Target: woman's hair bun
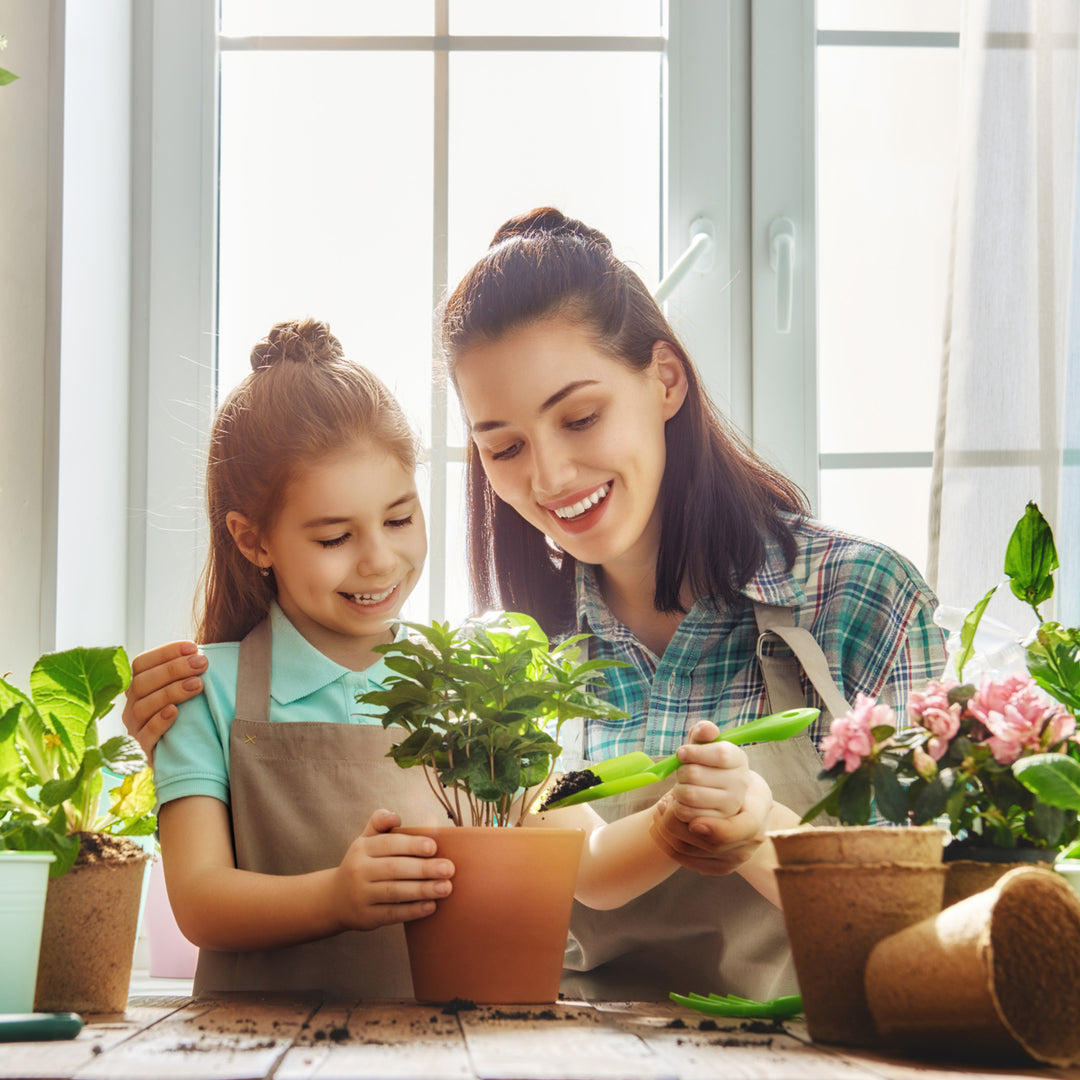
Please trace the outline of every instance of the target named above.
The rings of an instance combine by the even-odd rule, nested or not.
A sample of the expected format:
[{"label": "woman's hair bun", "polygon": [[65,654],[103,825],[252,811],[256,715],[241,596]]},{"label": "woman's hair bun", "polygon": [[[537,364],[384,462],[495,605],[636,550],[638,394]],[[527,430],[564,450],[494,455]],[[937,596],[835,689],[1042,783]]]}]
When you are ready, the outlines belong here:
[{"label": "woman's hair bun", "polygon": [[322,363],[344,359],[344,354],[340,342],[330,331],[329,324],[310,318],[286,321],[275,324],[264,338],[253,347],[250,357],[251,368],[255,370],[286,362],[302,364],[311,363]]},{"label": "woman's hair bun", "polygon": [[569,218],[560,211],[551,207],[541,207],[507,220],[498,229],[491,243],[492,247],[512,237],[545,236],[570,236],[577,237],[587,242],[598,244],[611,251],[611,243],[604,234],[577,219]]}]

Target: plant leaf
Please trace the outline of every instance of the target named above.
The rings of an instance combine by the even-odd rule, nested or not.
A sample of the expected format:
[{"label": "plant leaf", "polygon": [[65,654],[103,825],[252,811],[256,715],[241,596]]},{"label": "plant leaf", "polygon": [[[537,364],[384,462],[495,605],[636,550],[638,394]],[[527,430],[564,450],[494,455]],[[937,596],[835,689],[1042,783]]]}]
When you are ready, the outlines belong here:
[{"label": "plant leaf", "polygon": [[1008,542],[1005,559],[1005,569],[1013,594],[1033,608],[1053,595],[1054,587],[1052,575],[1059,565],[1054,539],[1049,525],[1033,501],[1029,501]]},{"label": "plant leaf", "polygon": [[962,675],[963,669],[974,653],[974,643],[977,630],[986,609],[998,586],[994,585],[965,618],[960,634],[961,648],[956,657],[956,664],[957,676],[962,682]]},{"label": "plant leaf", "polygon": [[861,767],[848,775],[847,781],[840,790],[837,807],[839,820],[844,824],[865,825],[869,821],[872,805],[872,793],[870,773],[868,769]]},{"label": "plant leaf", "polygon": [[0,86],[7,85],[19,78],[20,77],[6,69],[0,68]]},{"label": "plant leaf", "polygon": [[908,820],[907,792],[892,769],[880,762],[875,762],[871,768],[871,776],[874,800],[878,810],[885,819],[894,823],[902,823]]},{"label": "plant leaf", "polygon": [[[147,766],[140,771],[126,775],[121,783],[110,791],[110,815],[122,819],[140,819],[152,814],[155,803],[155,790],[151,768]],[[122,835],[131,835],[130,830],[124,829]]]},{"label": "plant leaf", "polygon": [[1039,799],[1051,806],[1080,811],[1080,764],[1068,755],[1060,753],[1034,754],[1018,760],[1012,764],[1013,775]]}]

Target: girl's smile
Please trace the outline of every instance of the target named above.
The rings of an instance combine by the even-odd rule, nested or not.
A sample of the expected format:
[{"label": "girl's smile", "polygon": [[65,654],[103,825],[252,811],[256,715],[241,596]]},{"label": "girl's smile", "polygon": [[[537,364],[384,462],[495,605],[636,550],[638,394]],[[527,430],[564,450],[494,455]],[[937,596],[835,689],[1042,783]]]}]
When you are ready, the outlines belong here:
[{"label": "girl's smile", "polygon": [[584,327],[555,319],[535,322],[467,350],[457,361],[454,378],[487,476],[496,495],[578,560],[614,570],[618,565],[654,567],[659,538],[659,497],[666,460],[664,425],[682,404],[686,382],[679,357],[662,341],[654,346],[652,364],[640,372],[600,349]]}]

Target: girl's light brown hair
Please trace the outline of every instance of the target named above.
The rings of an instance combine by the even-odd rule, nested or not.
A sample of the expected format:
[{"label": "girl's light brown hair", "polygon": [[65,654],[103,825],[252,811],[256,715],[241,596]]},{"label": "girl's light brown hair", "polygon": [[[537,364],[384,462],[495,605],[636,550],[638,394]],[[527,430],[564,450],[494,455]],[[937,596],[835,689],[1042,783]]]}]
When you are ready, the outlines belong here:
[{"label": "girl's light brown hair", "polygon": [[[651,365],[655,342],[667,342],[681,359],[688,382],[687,396],[679,412],[665,424],[666,462],[661,489],[662,527],[656,568],[655,609],[666,612],[681,611],[680,593],[686,582],[695,596],[731,604],[764,562],[766,535],[776,537],[790,566],[795,556],[795,541],[786,514],[805,514],[808,500],[796,485],[755,455],[709,398],[688,355],[639,276],[615,256],[605,235],[553,208],[540,208],[503,223],[486,253],[465,276],[443,308],[442,334],[451,380],[457,360],[475,344],[496,342],[510,332],[541,320],[556,319],[584,328],[599,349],[633,370],[644,371]],[[496,496],[486,477],[475,443],[470,439],[466,460],[467,544],[476,608],[502,607],[532,613],[549,633],[566,632],[575,624],[575,561]]]},{"label": "girl's light brown hair", "polygon": [[366,442],[393,455],[409,470],[416,468],[417,441],[397,401],[375,374],[345,358],[341,344],[326,324],[310,319],[277,323],[250,353],[251,372],[224,400],[213,423],[206,475],[206,489],[210,542],[197,602],[197,642],[204,643],[240,640],[265,617],[276,591],[273,573],[266,577],[239,551],[225,522],[230,510],[243,514],[263,536],[272,529],[289,485],[299,472],[330,454]]}]

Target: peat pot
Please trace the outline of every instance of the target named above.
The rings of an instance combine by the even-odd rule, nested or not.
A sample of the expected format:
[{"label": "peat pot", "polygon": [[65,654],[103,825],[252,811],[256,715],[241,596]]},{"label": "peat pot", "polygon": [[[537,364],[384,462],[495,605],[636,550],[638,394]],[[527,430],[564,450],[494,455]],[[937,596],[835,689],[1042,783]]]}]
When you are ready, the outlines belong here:
[{"label": "peat pot", "polygon": [[32,1013],[50,863],[55,862],[55,855],[48,852],[0,851],[0,972],[0,1013]]},{"label": "peat pot", "polygon": [[853,1046],[875,1046],[879,1040],[865,996],[864,969],[871,950],[880,939],[940,911],[946,872],[940,861],[946,832],[936,827],[880,826],[831,826],[770,833],[779,863],[776,873],[798,983],[803,1000],[809,1034],[815,1041]]},{"label": "peat pot", "polygon": [[866,993],[878,1030],[888,1042],[914,1052],[989,1060],[995,1064],[1031,1059],[1057,1066],[1080,1064],[1080,917],[1080,901],[1059,874],[1035,866],[1012,869],[991,887],[877,943],[866,965]]},{"label": "peat pot", "polygon": [[99,834],[83,834],[79,857],[69,872],[48,882],[34,1009],[41,1012],[122,1013],[126,1009],[146,861],[151,857],[131,840]]},{"label": "peat pot", "polygon": [[578,866],[584,839],[583,829],[476,827],[407,827],[399,831],[434,837],[440,855],[454,862],[453,892],[438,902],[434,915],[404,924],[415,997],[420,1001],[445,1002],[458,999],[481,1003],[552,1003],[558,994]]},{"label": "peat pot", "polygon": [[1014,869],[1025,866],[1041,866],[1052,869],[1056,852],[1043,849],[982,847],[954,843],[946,845],[943,857],[947,869],[943,903],[943,907],[948,907],[961,900],[990,888],[1004,875]]}]

